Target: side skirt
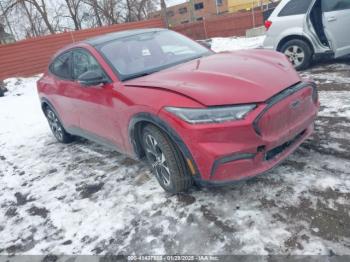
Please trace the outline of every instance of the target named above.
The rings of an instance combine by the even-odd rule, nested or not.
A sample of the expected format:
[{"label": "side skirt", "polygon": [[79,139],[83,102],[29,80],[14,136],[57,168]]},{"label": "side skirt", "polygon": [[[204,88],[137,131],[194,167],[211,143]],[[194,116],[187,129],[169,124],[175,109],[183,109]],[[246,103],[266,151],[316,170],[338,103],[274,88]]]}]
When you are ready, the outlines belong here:
[{"label": "side skirt", "polygon": [[101,145],[106,147],[112,150],[117,151],[120,153],[123,153],[123,151],[118,147],[116,145],[113,141],[99,136],[95,134],[82,129],[78,127],[73,126],[71,127],[65,128],[67,132],[71,134],[72,135],[78,136],[94,142]]}]

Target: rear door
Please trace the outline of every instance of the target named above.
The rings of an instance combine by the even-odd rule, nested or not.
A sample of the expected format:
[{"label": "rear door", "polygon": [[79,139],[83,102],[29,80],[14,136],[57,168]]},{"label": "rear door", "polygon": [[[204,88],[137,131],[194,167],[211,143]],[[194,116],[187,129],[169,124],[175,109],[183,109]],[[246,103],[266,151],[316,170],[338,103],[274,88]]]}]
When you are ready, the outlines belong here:
[{"label": "rear door", "polygon": [[54,76],[49,84],[51,86],[50,91],[47,95],[48,95],[50,101],[53,105],[66,129],[69,128],[79,126],[79,115],[77,109],[75,105],[75,90],[71,88],[74,83],[72,77],[71,67],[72,61],[72,53],[68,51],[64,53],[59,55],[51,64],[49,68],[50,73]]},{"label": "rear door", "polygon": [[330,43],[331,47],[335,54],[335,57],[338,57],[350,54],[350,28],[349,30],[350,22],[350,0],[322,0],[323,21],[325,29],[325,33]]}]

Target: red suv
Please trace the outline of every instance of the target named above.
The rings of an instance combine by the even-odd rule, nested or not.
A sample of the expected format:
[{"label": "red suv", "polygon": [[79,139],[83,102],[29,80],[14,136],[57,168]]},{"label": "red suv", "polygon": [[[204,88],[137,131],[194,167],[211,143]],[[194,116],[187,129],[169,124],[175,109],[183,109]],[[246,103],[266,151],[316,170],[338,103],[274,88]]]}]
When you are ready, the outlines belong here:
[{"label": "red suv", "polygon": [[71,142],[75,135],[84,137],[113,148],[135,158],[147,160],[160,184],[166,191],[174,193],[186,190],[195,182],[204,185],[222,185],[261,174],[278,164],[296,149],[313,132],[313,125],[319,106],[317,90],[314,83],[302,81],[285,56],[273,51],[257,50],[216,53],[181,35],[165,29],[146,29],[113,33],[68,46],[56,54],[44,76],[38,82],[38,89],[44,113],[57,140],[63,143]]}]

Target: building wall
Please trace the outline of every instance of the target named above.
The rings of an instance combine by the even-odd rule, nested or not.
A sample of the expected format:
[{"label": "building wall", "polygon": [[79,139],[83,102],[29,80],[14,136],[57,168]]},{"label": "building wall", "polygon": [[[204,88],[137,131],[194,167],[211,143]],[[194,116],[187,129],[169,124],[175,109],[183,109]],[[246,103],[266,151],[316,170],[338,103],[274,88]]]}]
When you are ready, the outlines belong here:
[{"label": "building wall", "polygon": [[246,30],[251,28],[255,25],[255,26],[259,26],[263,25],[263,12],[260,10],[256,10],[254,14],[254,19],[252,12],[238,12],[230,14],[219,16],[212,17],[205,20],[193,23],[189,23],[175,26],[172,29],[183,34],[188,36],[193,39],[200,40],[207,39],[213,37],[243,36],[246,34]]},{"label": "building wall", "polygon": [[[167,17],[170,28],[171,27],[192,22],[200,21],[206,18],[214,17],[218,14],[234,13],[234,12],[251,10],[254,6],[254,8],[270,3],[270,0],[192,0],[193,6],[191,10],[191,1],[187,0],[185,3],[173,6],[167,7]],[[196,10],[194,6],[203,2],[203,9]],[[159,18],[161,17],[161,11],[156,11],[152,17]],[[181,12],[185,8],[188,12]],[[218,6],[216,6],[216,1],[218,1]]]},{"label": "building wall", "polygon": [[264,4],[266,4],[270,2],[269,0],[228,0],[228,10],[230,13],[239,11],[244,10],[250,10],[254,7],[258,7]]},{"label": "building wall", "polygon": [[[228,2],[229,0],[192,0],[193,5],[191,8],[191,1],[185,2],[185,3],[173,6],[167,8],[167,16],[170,27],[178,25],[197,21],[217,15],[217,13],[222,14],[228,12]],[[161,12],[159,11],[152,16],[158,19],[161,15]],[[198,7],[202,4],[203,8],[199,9]],[[216,7],[216,1],[219,3]]]}]

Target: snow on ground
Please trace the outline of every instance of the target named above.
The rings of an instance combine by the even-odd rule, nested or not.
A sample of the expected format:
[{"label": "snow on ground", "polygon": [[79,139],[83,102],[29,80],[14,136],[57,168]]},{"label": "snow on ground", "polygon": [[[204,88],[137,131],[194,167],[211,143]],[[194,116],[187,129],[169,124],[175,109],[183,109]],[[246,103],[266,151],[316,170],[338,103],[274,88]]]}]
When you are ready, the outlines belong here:
[{"label": "snow on ground", "polygon": [[249,38],[241,37],[219,38],[213,38],[212,41],[211,45],[211,49],[216,52],[229,51],[233,51],[237,50],[246,49],[259,48],[263,46],[263,41],[264,43],[265,36],[260,36],[258,37],[253,37]]},{"label": "snow on ground", "polygon": [[193,190],[187,194],[170,195],[163,192],[144,164],[137,162],[106,148],[82,139],[69,145],[63,145],[56,142],[41,111],[35,87],[37,77],[12,79],[7,80],[9,91],[0,101],[0,254],[239,254],[350,254],[350,145],[349,141],[350,115],[349,101],[350,87],[342,80],[350,78],[350,62],[346,60],[331,64],[322,64],[302,74],[313,78],[319,83],[322,107],[317,121],[315,134],[281,165],[265,175],[224,188]]}]

